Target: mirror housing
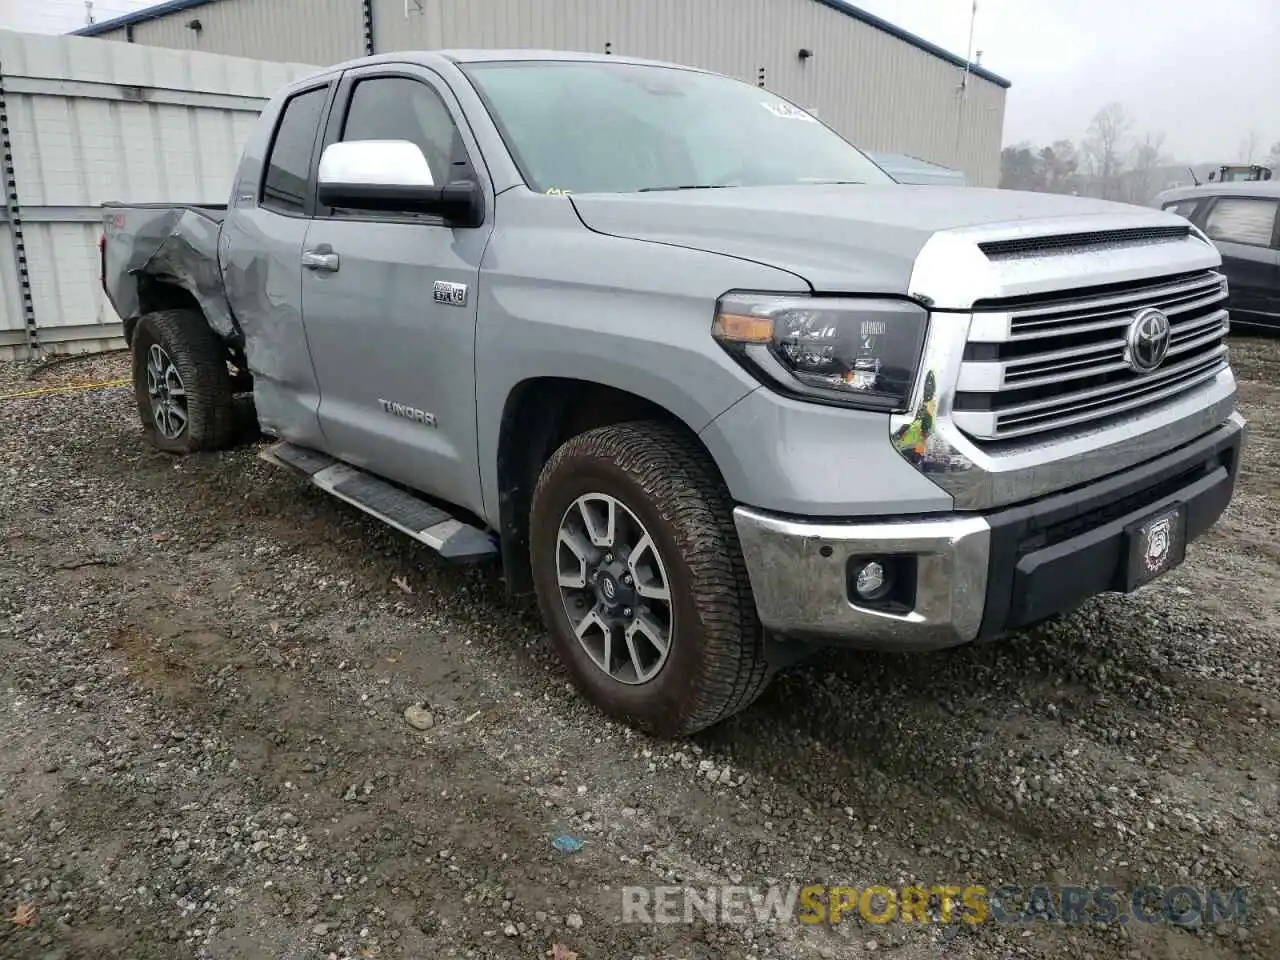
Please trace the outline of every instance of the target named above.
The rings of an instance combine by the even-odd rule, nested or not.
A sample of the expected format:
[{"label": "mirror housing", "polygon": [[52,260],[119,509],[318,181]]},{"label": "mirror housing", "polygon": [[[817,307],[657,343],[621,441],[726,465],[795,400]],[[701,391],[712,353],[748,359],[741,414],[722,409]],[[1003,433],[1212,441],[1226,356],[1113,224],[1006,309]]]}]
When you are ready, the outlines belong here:
[{"label": "mirror housing", "polygon": [[322,205],[366,211],[433,214],[461,226],[476,226],[483,222],[483,196],[478,184],[470,180],[453,181],[442,186],[436,185],[430,168],[420,148],[411,142],[395,140],[334,142],[324,149],[319,165],[317,195]]}]

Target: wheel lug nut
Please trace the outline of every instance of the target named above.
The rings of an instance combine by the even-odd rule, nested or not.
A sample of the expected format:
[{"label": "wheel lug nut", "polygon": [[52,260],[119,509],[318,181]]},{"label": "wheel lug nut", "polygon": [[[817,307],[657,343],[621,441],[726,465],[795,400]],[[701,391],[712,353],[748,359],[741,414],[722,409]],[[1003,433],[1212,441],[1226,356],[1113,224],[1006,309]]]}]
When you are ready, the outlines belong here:
[{"label": "wheel lug nut", "polygon": [[631,617],[633,613],[632,608],[628,607],[623,609],[623,613],[624,617]]},{"label": "wheel lug nut", "polygon": [[614,561],[614,557],[612,553],[607,553],[604,558],[604,563],[611,563]]},{"label": "wheel lug nut", "polygon": [[624,585],[629,586],[633,585],[633,578],[629,574],[625,574],[622,579]]}]

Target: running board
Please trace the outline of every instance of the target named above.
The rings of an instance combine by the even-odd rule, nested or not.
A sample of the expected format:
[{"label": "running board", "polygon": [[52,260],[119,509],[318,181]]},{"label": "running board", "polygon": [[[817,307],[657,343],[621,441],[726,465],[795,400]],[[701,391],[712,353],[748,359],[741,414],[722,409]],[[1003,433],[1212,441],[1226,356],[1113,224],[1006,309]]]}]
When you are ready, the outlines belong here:
[{"label": "running board", "polygon": [[259,452],[260,457],[267,462],[289,467],[306,475],[313,484],[433,549],[446,559],[472,562],[499,557],[498,543],[489,534],[455,518],[445,511],[381,479],[323,453],[287,442],[279,442]]}]

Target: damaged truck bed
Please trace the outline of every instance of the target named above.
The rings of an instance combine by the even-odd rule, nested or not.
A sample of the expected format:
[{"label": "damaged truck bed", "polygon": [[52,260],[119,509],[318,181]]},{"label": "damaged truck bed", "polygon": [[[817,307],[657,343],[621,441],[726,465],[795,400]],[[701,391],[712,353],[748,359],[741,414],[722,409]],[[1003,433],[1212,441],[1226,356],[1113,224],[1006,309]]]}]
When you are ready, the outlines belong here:
[{"label": "damaged truck bed", "polygon": [[219,234],[228,208],[224,205],[106,204],[104,208],[103,276],[107,294],[122,318],[127,340],[143,312],[146,291],[139,288],[157,283],[186,290],[200,307],[213,331],[231,341],[243,338],[226,298],[218,255]]}]

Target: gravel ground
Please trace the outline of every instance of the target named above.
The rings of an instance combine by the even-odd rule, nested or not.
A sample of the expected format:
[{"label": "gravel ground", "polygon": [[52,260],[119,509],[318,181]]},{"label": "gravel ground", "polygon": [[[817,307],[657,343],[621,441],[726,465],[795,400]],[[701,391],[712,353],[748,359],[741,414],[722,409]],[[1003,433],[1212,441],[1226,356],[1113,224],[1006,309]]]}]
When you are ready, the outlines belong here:
[{"label": "gravel ground", "polygon": [[[685,743],[660,743],[603,720],[570,691],[530,607],[506,601],[494,570],[449,568],[420,547],[260,460],[254,446],[179,461],[144,448],[127,388],[104,388],[0,401],[0,678],[5,710],[0,776],[0,958],[556,957],[560,959],[846,957],[967,958],[1278,957],[1280,706],[1280,341],[1240,339],[1235,348],[1243,406],[1254,426],[1236,499],[1227,516],[1178,570],[1135,595],[1102,597],[1074,615],[996,644],[913,658],[841,654],[784,675],[746,715]],[[621,925],[620,885],[973,883],[1249,886],[1249,919],[1182,929],[1166,925],[865,924]],[[0,396],[127,375],[119,354],[50,368],[0,365]],[[586,841],[575,855],[551,847],[561,833]],[[431,716],[412,727],[404,709],[421,701]]]}]

